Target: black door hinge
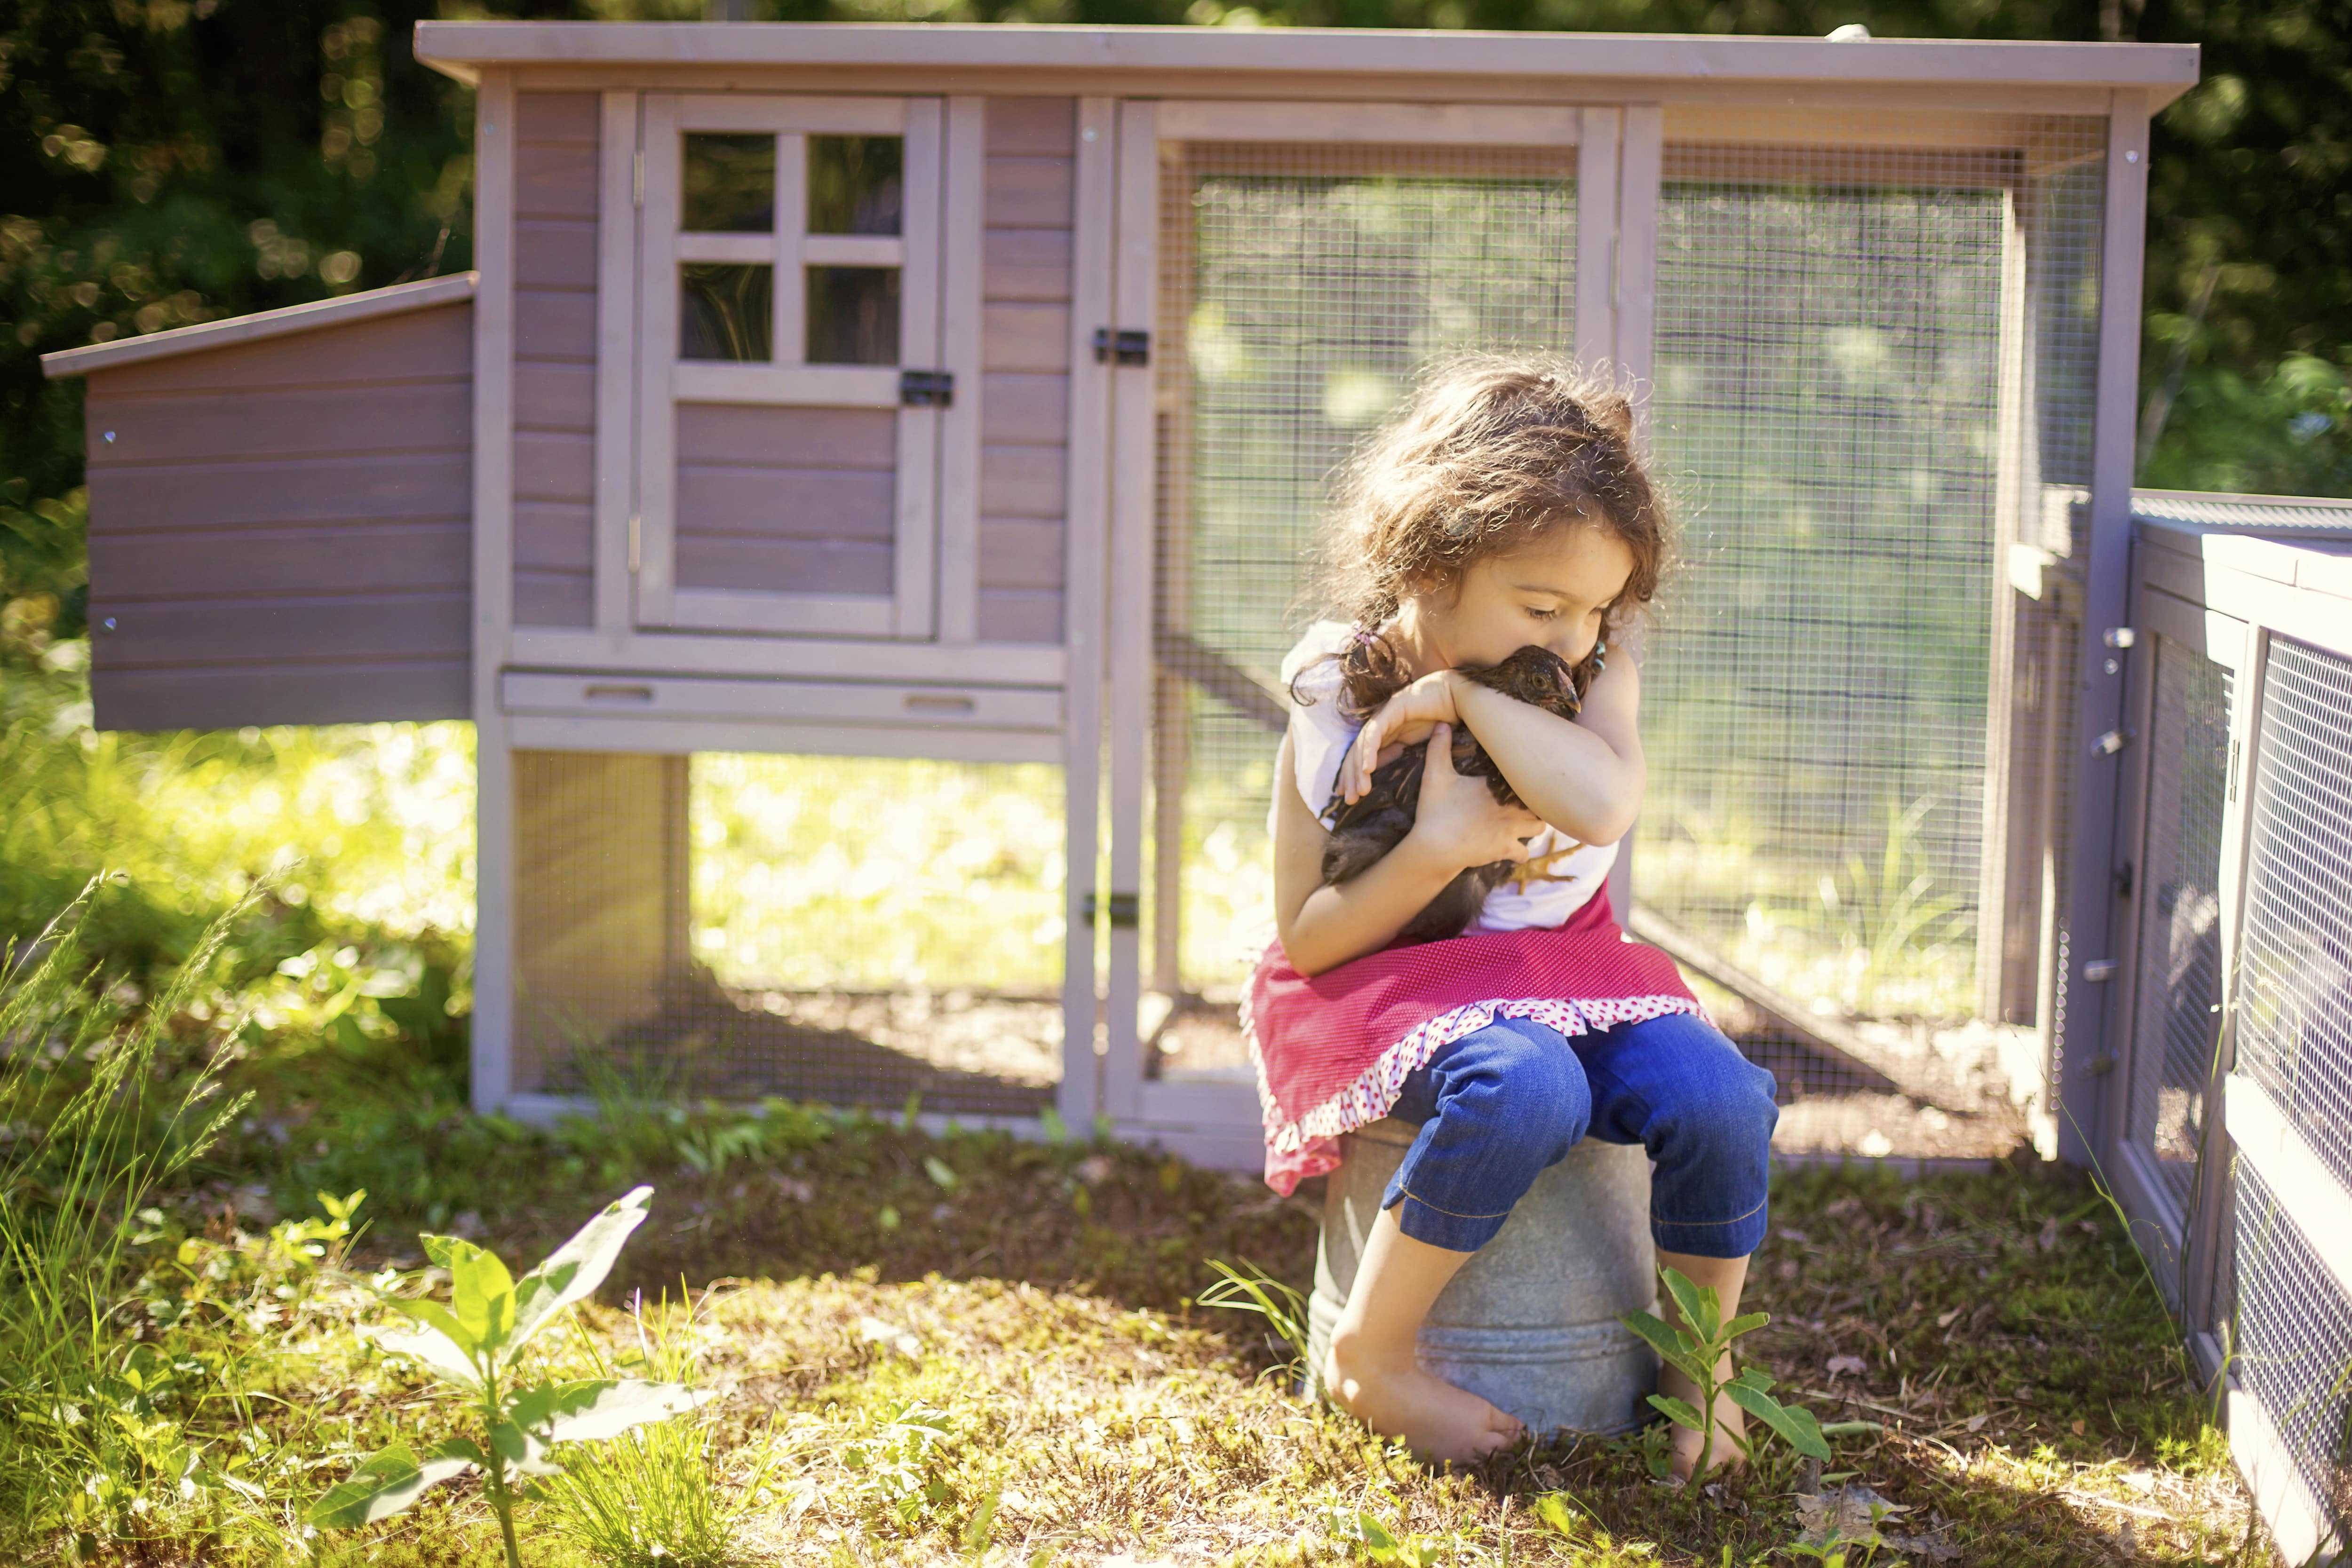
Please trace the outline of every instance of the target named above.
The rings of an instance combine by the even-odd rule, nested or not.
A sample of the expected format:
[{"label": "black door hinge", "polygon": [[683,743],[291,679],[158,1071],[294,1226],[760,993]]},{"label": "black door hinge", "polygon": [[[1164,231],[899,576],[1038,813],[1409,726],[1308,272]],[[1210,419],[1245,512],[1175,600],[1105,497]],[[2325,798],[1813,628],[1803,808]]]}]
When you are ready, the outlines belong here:
[{"label": "black door hinge", "polygon": [[2119,898],[2130,898],[2135,885],[2135,868],[2133,862],[2126,862],[2114,873],[2116,894]]},{"label": "black door hinge", "polygon": [[908,370],[902,371],[900,382],[900,401],[904,406],[951,406],[953,395],[953,374],[948,371]]},{"label": "black door hinge", "polygon": [[[1137,928],[1139,925],[1139,895],[1133,893],[1113,893],[1108,897],[1107,905],[1108,923],[1114,928]],[[1104,911],[1104,906],[1095,894],[1087,894],[1083,900],[1084,921],[1090,928]]]},{"label": "black door hinge", "polygon": [[1119,365],[1141,366],[1150,363],[1150,333],[1141,329],[1116,329],[1100,327],[1093,336],[1093,350],[1096,362],[1115,362]]}]

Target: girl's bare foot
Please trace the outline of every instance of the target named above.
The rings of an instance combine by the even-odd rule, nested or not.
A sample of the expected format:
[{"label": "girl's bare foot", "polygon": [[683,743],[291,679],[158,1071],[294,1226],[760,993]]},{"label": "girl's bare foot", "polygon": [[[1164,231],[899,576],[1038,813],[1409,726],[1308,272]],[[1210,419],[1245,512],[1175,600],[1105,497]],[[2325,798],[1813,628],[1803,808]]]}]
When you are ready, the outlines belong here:
[{"label": "girl's bare foot", "polygon": [[1324,1389],[1347,1411],[1381,1435],[1402,1437],[1418,1455],[1439,1461],[1475,1461],[1517,1440],[1523,1430],[1521,1424],[1484,1399],[1426,1373],[1412,1361],[1409,1351],[1402,1360],[1380,1354],[1358,1337],[1336,1334],[1322,1368]]},{"label": "girl's bare foot", "polygon": [[[1671,1474],[1678,1480],[1687,1480],[1698,1470],[1736,1470],[1745,1467],[1746,1458],[1737,1440],[1745,1436],[1744,1412],[1725,1394],[1718,1394],[1716,1403],[1715,1427],[1711,1449],[1703,1467],[1699,1462],[1701,1434],[1676,1424],[1671,1426],[1672,1449]],[[1681,1399],[1696,1408],[1699,1392],[1688,1376],[1671,1367],[1661,1369],[1660,1394]],[[1727,1375],[1727,1364],[1719,1371]]]}]

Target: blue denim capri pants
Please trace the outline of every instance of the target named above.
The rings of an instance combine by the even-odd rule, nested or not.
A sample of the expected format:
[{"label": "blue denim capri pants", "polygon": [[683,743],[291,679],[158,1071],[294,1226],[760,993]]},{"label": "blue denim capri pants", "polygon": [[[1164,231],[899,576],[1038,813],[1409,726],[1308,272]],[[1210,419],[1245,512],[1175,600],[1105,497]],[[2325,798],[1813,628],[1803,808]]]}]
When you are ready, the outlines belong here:
[{"label": "blue denim capri pants", "polygon": [[1768,1228],[1769,1145],[1777,1117],[1773,1075],[1744,1059],[1730,1040],[1696,1016],[1675,1013],[1570,1038],[1529,1019],[1503,1018],[1444,1047],[1406,1080],[1391,1113],[1422,1129],[1384,1193],[1382,1207],[1397,1207],[1403,1234],[1450,1251],[1473,1251],[1492,1239],[1537,1176],[1589,1134],[1611,1144],[1643,1145],[1654,1164],[1650,1228],[1660,1250],[1708,1258],[1745,1258],[1760,1245]]}]

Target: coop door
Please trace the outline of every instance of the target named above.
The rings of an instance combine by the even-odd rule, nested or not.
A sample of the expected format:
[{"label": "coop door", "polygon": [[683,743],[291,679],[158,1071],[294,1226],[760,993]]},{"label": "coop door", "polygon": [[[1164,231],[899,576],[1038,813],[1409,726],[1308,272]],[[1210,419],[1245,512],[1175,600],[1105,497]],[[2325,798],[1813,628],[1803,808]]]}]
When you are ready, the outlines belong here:
[{"label": "coop door", "polygon": [[1150,348],[1127,359],[1117,403],[1112,685],[1113,922],[1106,1101],[1114,1116],[1202,1124],[1228,1115],[1246,1132],[1258,1119],[1234,1006],[1250,954],[1272,917],[1266,810],[1287,702],[1276,673],[1289,642],[1330,472],[1367,434],[1397,411],[1430,364],[1474,349],[1609,359],[1620,113],[1503,105],[1161,103],[1125,105],[1120,129],[1118,326]]},{"label": "coop door", "polygon": [[924,638],[932,631],[940,423],[955,394],[953,373],[940,363],[942,110],[938,99],[772,98],[655,94],[645,99],[637,613],[644,625],[736,632]]}]

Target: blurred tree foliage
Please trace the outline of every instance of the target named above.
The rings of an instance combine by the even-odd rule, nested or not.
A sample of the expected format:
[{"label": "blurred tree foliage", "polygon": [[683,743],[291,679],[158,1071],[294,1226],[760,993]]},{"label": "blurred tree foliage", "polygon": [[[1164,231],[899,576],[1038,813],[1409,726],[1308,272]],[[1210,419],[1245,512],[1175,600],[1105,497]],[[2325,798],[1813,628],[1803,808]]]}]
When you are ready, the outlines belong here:
[{"label": "blurred tree foliage", "polygon": [[[470,95],[410,57],[411,26],[425,15],[683,18],[702,15],[701,0],[11,0],[0,9],[0,296],[14,330],[0,334],[0,643],[22,650],[79,632],[81,564],[79,384],[43,382],[41,352],[467,267]],[[1814,34],[1856,20],[1880,37],[2153,39],[2202,43],[2205,82],[2160,119],[2152,167],[2146,379],[2163,432],[2142,465],[2148,483],[2352,495],[2352,0],[1266,0],[1259,8],[1212,0],[712,0],[713,8],[742,18],[1370,26]]]}]

